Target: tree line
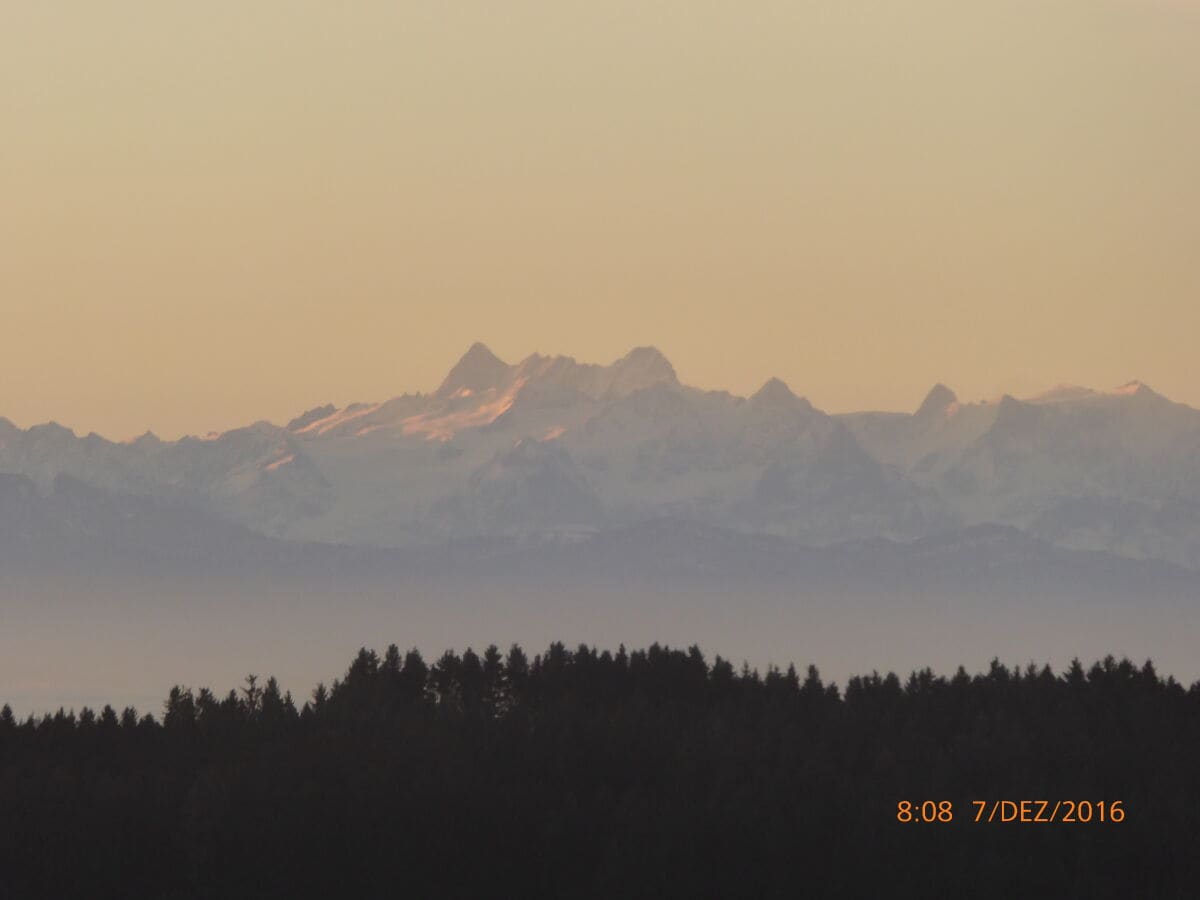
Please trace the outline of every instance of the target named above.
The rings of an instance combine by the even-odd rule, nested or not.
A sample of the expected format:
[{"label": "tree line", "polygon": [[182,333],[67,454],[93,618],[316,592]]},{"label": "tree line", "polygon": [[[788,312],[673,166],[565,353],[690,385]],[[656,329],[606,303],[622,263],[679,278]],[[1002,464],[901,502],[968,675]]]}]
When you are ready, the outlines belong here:
[{"label": "tree line", "polygon": [[[207,689],[172,688],[159,716],[108,707],[17,719],[7,705],[0,710],[0,898],[237,898],[386,896],[619,897],[1062,896],[1193,896],[1200,869],[1200,683],[1187,687],[1145,665],[1109,657],[1086,668],[1010,667],[996,661],[982,674],[866,674],[839,686],[823,682],[816,668],[755,670],[691,649],[600,650],[557,643],[531,659],[518,647],[446,653],[430,664],[415,650],[360,651],[342,676],[299,703],[274,680],[254,677],[222,697]],[[1124,822],[1065,825],[974,823],[972,800],[1122,801]],[[952,801],[953,821],[901,823],[897,804]]]}]

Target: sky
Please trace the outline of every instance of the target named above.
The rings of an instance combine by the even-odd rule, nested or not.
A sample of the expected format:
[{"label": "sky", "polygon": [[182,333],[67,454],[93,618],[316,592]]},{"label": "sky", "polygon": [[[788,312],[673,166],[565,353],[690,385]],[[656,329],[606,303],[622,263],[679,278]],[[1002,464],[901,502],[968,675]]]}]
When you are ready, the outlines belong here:
[{"label": "sky", "polygon": [[48,420],[122,439],[152,429],[166,438],[291,417],[310,407],[432,389],[474,340],[513,362],[535,351],[607,363],[637,344],[659,346],[687,383],[748,393],[776,375],[825,410],[913,409],[934,381],[949,383],[963,399],[1030,393],[1064,381],[1106,388],[1137,378],[1175,399],[1200,406],[1200,0],[832,0],[533,2],[214,2],[12,0],[0,9],[0,413],[23,427]]}]

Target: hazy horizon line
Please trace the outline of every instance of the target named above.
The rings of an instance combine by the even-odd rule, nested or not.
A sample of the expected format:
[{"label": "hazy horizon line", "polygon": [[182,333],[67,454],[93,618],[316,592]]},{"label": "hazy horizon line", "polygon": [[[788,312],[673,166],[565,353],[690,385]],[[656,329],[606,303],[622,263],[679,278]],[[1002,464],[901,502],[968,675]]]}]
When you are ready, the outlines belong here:
[{"label": "hazy horizon line", "polygon": [[[1075,381],[1058,381],[1034,392],[1018,394],[1001,389],[971,400],[959,397],[953,386],[953,379],[939,379],[907,408],[870,406],[849,408],[826,407],[815,401],[810,395],[779,376],[769,376],[757,390],[773,382],[780,382],[798,397],[807,401],[819,412],[835,417],[868,414],[915,414],[927,397],[941,388],[954,393],[954,402],[967,406],[995,404],[1009,398],[1022,402],[1046,401],[1058,392],[1081,392],[1101,397],[1133,393],[1130,389],[1143,389],[1176,404],[1197,409],[1184,401],[1178,401],[1156,391],[1142,380],[1135,377],[1108,389],[1092,387]],[[580,366],[612,367],[638,351],[652,351],[670,365],[681,387],[711,393],[724,393],[739,399],[748,400],[756,391],[743,394],[724,387],[712,387],[690,382],[679,374],[667,355],[654,344],[637,344],[624,354],[607,363],[583,361],[568,353],[543,353],[536,349],[512,363],[494,352],[487,343],[477,340],[448,368],[447,373],[479,347],[511,369],[536,359],[563,359]],[[168,443],[189,438],[207,438],[263,423],[276,427],[286,427],[286,422],[278,422],[268,414],[227,428],[160,434],[151,426],[122,438],[115,438],[93,429],[81,434],[69,423],[53,416],[23,425],[0,409],[0,421],[6,421],[22,431],[40,427],[55,426],[69,430],[77,439],[95,436],[112,443],[130,443],[149,434]],[[340,409],[402,397],[433,397],[439,389],[435,387],[425,390],[403,390],[388,395],[384,400],[355,399],[342,401],[330,399],[293,411],[289,419],[328,405]]]}]

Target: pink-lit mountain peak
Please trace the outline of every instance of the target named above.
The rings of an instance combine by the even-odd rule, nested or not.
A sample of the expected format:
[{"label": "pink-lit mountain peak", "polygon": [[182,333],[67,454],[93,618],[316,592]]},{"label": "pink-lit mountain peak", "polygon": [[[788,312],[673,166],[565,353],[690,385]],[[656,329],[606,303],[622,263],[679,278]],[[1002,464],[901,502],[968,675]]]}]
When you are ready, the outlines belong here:
[{"label": "pink-lit mountain peak", "polygon": [[1152,398],[1159,398],[1166,399],[1159,394],[1143,382],[1137,380],[1133,380],[1111,391],[1112,395],[1127,397]]},{"label": "pink-lit mountain peak", "polygon": [[513,367],[501,360],[483,342],[475,342],[468,350],[448,374],[436,393],[437,397],[447,397],[466,392],[475,393],[500,387],[509,377]]},{"label": "pink-lit mountain peak", "polygon": [[287,430],[306,439],[352,437],[391,433],[445,442],[463,431],[491,425],[504,416],[525,421],[531,413],[542,434],[561,422],[544,423],[539,420],[547,410],[573,407],[577,418],[588,413],[588,404],[622,397],[653,386],[681,387],[671,363],[654,347],[639,347],[609,365],[582,364],[567,356],[547,356],[535,353],[513,365],[501,359],[482,343],[472,344],[432,395],[405,395],[379,404],[358,403],[339,409],[331,405],[312,409],[288,423]]},{"label": "pink-lit mountain peak", "polygon": [[1078,385],[1062,384],[1029,398],[1026,402],[1045,404],[1098,401],[1127,398],[1152,399],[1156,398],[1165,399],[1143,382],[1134,380],[1108,391],[1099,391]]},{"label": "pink-lit mountain peak", "polygon": [[469,397],[487,392],[505,393],[518,381],[531,386],[552,384],[577,391],[597,399],[603,396],[620,396],[660,383],[677,386],[679,382],[673,366],[659,350],[650,346],[637,347],[610,365],[581,364],[571,357],[562,355],[550,356],[534,353],[513,366],[500,359],[483,344],[476,342],[453,368],[435,394],[437,398]]}]

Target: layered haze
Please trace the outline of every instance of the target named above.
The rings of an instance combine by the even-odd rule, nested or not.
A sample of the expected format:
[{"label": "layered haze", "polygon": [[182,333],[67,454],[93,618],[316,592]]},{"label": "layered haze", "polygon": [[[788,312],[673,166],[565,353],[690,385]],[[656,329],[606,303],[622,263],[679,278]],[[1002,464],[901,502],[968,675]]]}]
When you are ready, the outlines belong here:
[{"label": "layered haze", "polygon": [[1178,0],[932,0],[725,4],[513,0],[504,3],[112,2],[0,3],[0,697],[23,711],[102,702],[154,704],[176,680],[227,690],[253,667],[302,695],[365,644],[418,646],[429,655],[472,642],[692,643],[754,665],[815,662],[832,679],[871,669],[1086,659],[1123,652],[1190,680],[1200,676],[1200,387],[1195,362],[1200,320],[1200,4]]},{"label": "layered haze", "polygon": [[[694,642],[759,664],[812,660],[838,679],[867,667],[971,664],[990,656],[1056,662],[1112,651],[1154,659],[1181,677],[1195,678],[1193,649],[1200,633],[1200,412],[1134,381],[1106,391],[1063,385],[1035,395],[967,403],[939,383],[908,413],[825,413],[775,377],[748,396],[687,386],[661,351],[642,346],[605,365],[535,354],[511,364],[478,342],[451,368],[435,391],[341,405],[317,405],[279,425],[263,420],[224,432],[166,442],[151,434],[120,444],[51,423],[23,429],[0,419],[0,586],[5,602],[0,654],[14,699],[31,707],[95,701],[99,693],[144,700],[172,677],[236,681],[247,659],[301,685],[327,677],[346,653],[377,638],[418,645],[431,654],[454,642],[519,641],[535,648],[558,637],[609,645],[651,638],[674,644]],[[81,658],[107,676],[82,688],[62,659]]]},{"label": "layered haze", "polygon": [[23,430],[0,418],[0,471],[28,480],[30,491],[53,498],[64,483],[78,482],[105,492],[173,503],[281,540],[401,548],[474,538],[583,537],[611,528],[667,517],[748,533],[772,534],[815,547],[853,539],[911,540],[976,525],[1009,526],[1057,545],[1200,568],[1200,411],[1173,401],[1137,380],[1106,391],[1065,384],[1024,398],[1007,395],[971,404],[939,382],[910,413],[826,413],[773,377],[748,397],[688,386],[656,347],[638,347],[606,366],[535,353],[512,365],[478,342],[452,367],[437,390],[351,404],[315,406],[280,425],[262,420],[227,431],[166,441],[149,432],[131,441],[111,442],[94,433],[83,437],[53,421]]}]

